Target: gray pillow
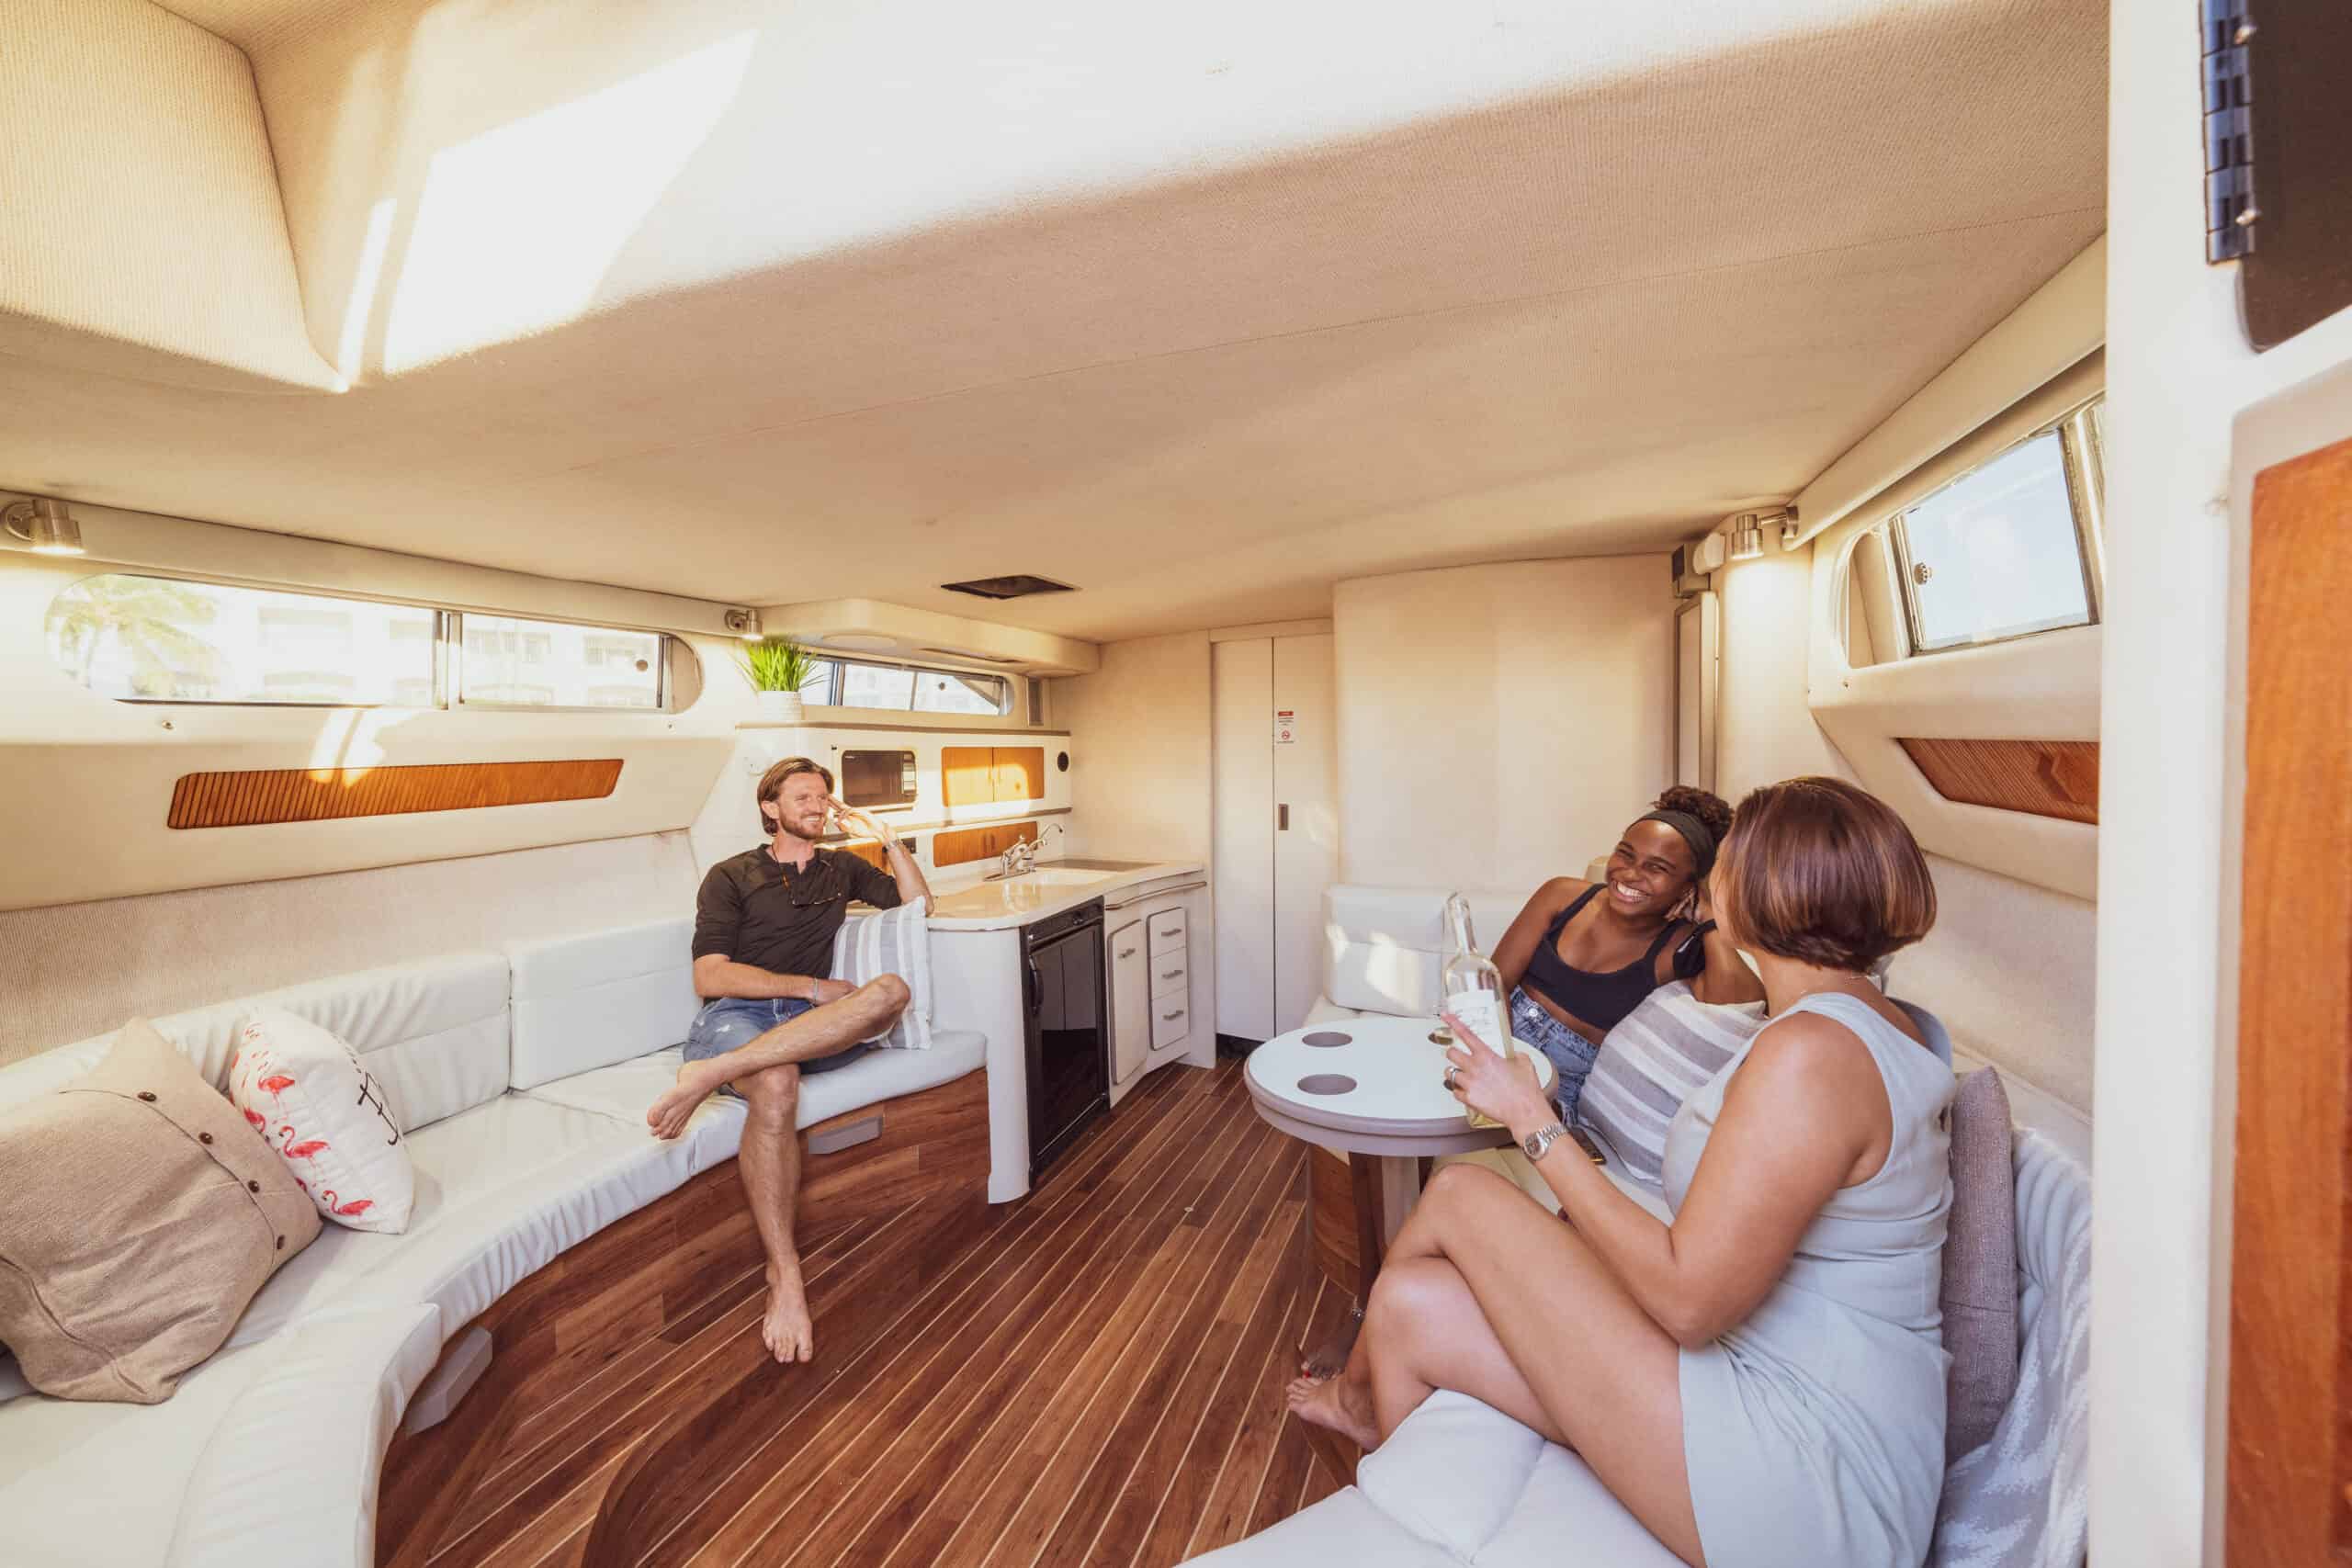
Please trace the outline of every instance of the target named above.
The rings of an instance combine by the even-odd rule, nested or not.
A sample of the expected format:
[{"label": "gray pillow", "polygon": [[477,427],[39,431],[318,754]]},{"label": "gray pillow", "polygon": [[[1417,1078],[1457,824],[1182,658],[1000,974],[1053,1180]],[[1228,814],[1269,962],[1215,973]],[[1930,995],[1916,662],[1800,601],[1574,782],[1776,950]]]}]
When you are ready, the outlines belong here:
[{"label": "gray pillow", "polygon": [[1763,1025],[1764,1004],[1710,1005],[1697,1000],[1688,982],[1678,980],[1653,991],[1604,1038],[1577,1102],[1577,1122],[1607,1140],[1626,1173],[1653,1187],[1659,1184],[1667,1130],[1685,1100],[1716,1075]]},{"label": "gray pillow", "polygon": [[2006,1091],[1996,1071],[1986,1067],[1963,1077],[1951,1106],[1950,1162],[1953,1190],[1942,1263],[1942,1337],[1951,1362],[1948,1376],[1947,1455],[1954,1461],[1989,1440],[2016,1388],[2018,1374],[2018,1282],[2011,1120]]}]

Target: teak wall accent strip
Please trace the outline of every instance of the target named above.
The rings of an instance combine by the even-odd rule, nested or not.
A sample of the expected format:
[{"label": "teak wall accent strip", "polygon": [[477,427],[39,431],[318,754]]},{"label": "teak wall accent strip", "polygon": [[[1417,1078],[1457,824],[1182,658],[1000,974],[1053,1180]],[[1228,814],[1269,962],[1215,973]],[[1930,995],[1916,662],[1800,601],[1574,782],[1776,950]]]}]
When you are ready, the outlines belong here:
[{"label": "teak wall accent strip", "polygon": [[345,818],[600,798],[612,795],[623,766],[619,758],[573,761],[412,765],[318,770],[251,770],[195,773],[181,776],[175,784],[166,822],[172,829],[201,829]]},{"label": "teak wall accent strip", "polygon": [[1031,821],[937,833],[933,841],[933,863],[935,868],[997,857],[1016,841],[1035,841],[1038,836],[1038,823]]},{"label": "teak wall accent strip", "polygon": [[2352,1417],[2352,1340],[2346,1145],[2352,1142],[2352,669],[2339,635],[2342,604],[2352,591],[2352,558],[2342,548],[2352,509],[2352,440],[2263,470],[2253,486],[2239,1013],[2225,1529],[2226,1561],[2247,1567],[2352,1562],[2347,1419]]},{"label": "teak wall accent strip", "polygon": [[2098,742],[2014,739],[1898,738],[1898,742],[1940,795],[1950,800],[2096,825],[2098,819],[2099,751]]}]

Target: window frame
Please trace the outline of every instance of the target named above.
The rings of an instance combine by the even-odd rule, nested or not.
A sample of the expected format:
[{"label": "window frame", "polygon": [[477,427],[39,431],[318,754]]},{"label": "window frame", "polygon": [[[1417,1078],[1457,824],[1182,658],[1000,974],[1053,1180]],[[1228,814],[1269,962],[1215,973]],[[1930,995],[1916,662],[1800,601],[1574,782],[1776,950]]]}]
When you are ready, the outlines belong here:
[{"label": "window frame", "polygon": [[[845,707],[840,699],[846,684],[846,671],[853,666],[910,671],[916,678],[910,687],[909,704],[905,708],[860,706],[851,711],[905,714],[931,718],[1013,716],[1020,697],[1012,674],[1001,671],[971,670],[875,658],[855,658],[827,652],[818,657],[830,667],[824,682],[826,696],[820,701],[812,701],[811,706]],[[927,709],[913,705],[922,675],[944,675],[960,680],[992,679],[1001,682],[1002,695],[993,715],[957,714],[951,710]]]},{"label": "window frame", "polygon": [[427,705],[398,702],[272,701],[238,698],[114,696],[83,686],[94,699],[130,705],[175,705],[273,710],[394,710],[413,713],[461,712],[673,715],[677,688],[673,660],[689,646],[684,637],[666,630],[548,618],[512,612],[476,611],[481,617],[575,627],[585,631],[650,636],[656,638],[657,702],[650,707],[602,704],[519,704],[465,702],[461,698],[465,611],[409,600],[327,592],[300,586],[233,581],[133,567],[79,575],[52,594],[43,611],[42,640],[52,668],[60,669],[47,626],[60,598],[88,582],[109,577],[141,579],[260,594],[427,611],[432,617],[430,637],[432,699]]},{"label": "window frame", "polygon": [[617,713],[668,714],[673,711],[673,641],[675,634],[571,621],[554,621],[506,612],[475,612],[488,618],[530,622],[535,625],[563,626],[592,632],[635,632],[657,638],[656,704],[650,708],[594,704],[501,703],[469,701],[463,697],[464,611],[442,611],[447,628],[437,669],[442,683],[440,711],[502,713]]},{"label": "window frame", "polygon": [[[1978,464],[1894,511],[1867,531],[1883,531],[1884,557],[1902,608],[1905,647],[1896,660],[1940,655],[2102,625],[2104,616],[2104,500],[2103,458],[2096,413],[2106,397],[2102,390],[1987,457]],[[2085,619],[1988,637],[1975,637],[1930,644],[1924,637],[1916,590],[1918,585],[1905,523],[1908,514],[1928,502],[1964,484],[1996,462],[2033,443],[2053,434],[2058,439],[2086,608]]]}]

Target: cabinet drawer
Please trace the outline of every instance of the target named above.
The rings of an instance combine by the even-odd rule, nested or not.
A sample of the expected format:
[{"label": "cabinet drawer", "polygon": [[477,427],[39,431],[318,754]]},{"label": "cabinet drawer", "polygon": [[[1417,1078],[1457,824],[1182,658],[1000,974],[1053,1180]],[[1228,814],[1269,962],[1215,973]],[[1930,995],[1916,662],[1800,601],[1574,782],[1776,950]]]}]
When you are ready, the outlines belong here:
[{"label": "cabinet drawer", "polygon": [[1155,949],[1149,956],[1150,991],[1155,998],[1185,992],[1188,986],[1188,969],[1187,948],[1180,945],[1171,949]]},{"label": "cabinet drawer", "polygon": [[1153,1050],[1166,1049],[1185,1038],[1189,1032],[1189,1000],[1185,994],[1180,992],[1152,998],[1151,1010],[1150,1042]]},{"label": "cabinet drawer", "polygon": [[1149,950],[1156,956],[1166,951],[1183,945],[1187,942],[1186,909],[1181,907],[1154,913],[1149,919]]}]

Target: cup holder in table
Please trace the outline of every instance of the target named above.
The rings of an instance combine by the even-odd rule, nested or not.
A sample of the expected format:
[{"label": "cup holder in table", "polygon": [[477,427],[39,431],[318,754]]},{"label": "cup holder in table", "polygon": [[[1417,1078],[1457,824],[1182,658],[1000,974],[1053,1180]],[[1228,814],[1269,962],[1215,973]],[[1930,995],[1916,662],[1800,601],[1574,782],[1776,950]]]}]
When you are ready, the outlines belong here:
[{"label": "cup holder in table", "polygon": [[1309,1074],[1298,1080],[1296,1087],[1301,1092],[1319,1096],[1332,1096],[1350,1093],[1358,1088],[1357,1080],[1344,1074],[1329,1073]]},{"label": "cup holder in table", "polygon": [[1310,1047],[1329,1048],[1350,1044],[1353,1038],[1351,1034],[1336,1031],[1317,1031],[1302,1036],[1302,1043]]}]

